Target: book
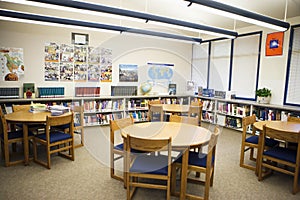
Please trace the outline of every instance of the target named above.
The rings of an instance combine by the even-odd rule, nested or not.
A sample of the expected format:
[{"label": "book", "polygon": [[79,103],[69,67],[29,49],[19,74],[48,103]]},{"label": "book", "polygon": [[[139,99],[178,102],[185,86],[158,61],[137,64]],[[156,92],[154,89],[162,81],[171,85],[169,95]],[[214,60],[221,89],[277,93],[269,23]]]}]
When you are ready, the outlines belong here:
[{"label": "book", "polygon": [[35,84],[33,83],[23,83],[23,97],[26,98],[35,98]]},{"label": "book", "polygon": [[169,95],[176,95],[176,84],[169,84],[169,88],[168,91]]}]

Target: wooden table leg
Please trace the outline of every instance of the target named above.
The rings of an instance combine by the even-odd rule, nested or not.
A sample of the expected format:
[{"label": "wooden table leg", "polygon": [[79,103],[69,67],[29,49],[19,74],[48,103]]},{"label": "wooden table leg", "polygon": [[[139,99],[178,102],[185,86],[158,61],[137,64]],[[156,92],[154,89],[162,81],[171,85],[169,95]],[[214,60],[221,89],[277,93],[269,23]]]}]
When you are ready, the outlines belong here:
[{"label": "wooden table leg", "polygon": [[181,200],[185,199],[186,190],[187,184],[187,180],[188,164],[189,148],[188,148],[184,150],[182,158],[181,179],[180,194],[180,198]]},{"label": "wooden table leg", "polygon": [[29,164],[29,150],[28,135],[28,125],[25,123],[23,123],[23,138],[24,142],[23,140],[24,146],[24,164],[27,165]]}]

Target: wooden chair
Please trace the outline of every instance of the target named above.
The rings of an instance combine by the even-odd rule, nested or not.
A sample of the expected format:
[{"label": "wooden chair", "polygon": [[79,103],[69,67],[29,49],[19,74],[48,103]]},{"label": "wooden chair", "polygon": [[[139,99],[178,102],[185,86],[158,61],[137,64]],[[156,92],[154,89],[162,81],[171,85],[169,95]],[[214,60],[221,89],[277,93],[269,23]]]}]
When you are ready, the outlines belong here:
[{"label": "wooden chair", "polygon": [[[214,185],[213,184],[214,174],[215,162],[216,158],[215,157],[217,140],[220,133],[220,129],[216,126],[214,132],[211,136],[211,138],[208,145],[208,149],[206,154],[197,152],[190,151],[189,153],[188,164],[188,170],[190,171],[194,171],[197,173],[201,173],[205,174],[205,178],[204,180],[197,176],[195,177],[191,177],[193,176],[188,177],[188,182],[190,182],[200,184],[204,184],[205,188],[203,196],[199,196],[192,194],[186,194],[187,199],[201,199],[208,200],[209,198],[209,188]],[[172,165],[172,194],[179,195],[179,192],[176,192],[176,172],[179,167],[180,169],[182,165],[182,161],[180,157],[179,159],[175,161]]]},{"label": "wooden chair", "polygon": [[198,119],[198,126],[201,126],[202,112],[202,103],[200,102],[191,102],[191,104],[189,108],[188,115],[190,117],[197,117]]},{"label": "wooden chair", "polygon": [[164,114],[163,107],[161,106],[152,106],[150,105],[148,113],[149,119],[149,121],[153,122],[154,121],[164,121]]},{"label": "wooden chair", "polygon": [[[150,139],[138,138],[128,135],[127,134],[126,143],[126,161],[127,165],[126,169],[128,169],[126,181],[127,195],[127,199],[130,200],[132,197],[136,189],[140,187],[145,188],[150,188],[155,189],[166,190],[166,199],[169,200],[170,198],[171,172],[171,138],[165,139]],[[132,150],[140,151],[144,153],[132,153]],[[160,151],[164,151],[164,156],[160,152]],[[152,178],[153,182],[149,182]],[[166,151],[168,155],[165,155]],[[162,182],[158,181],[156,180],[164,181]]]},{"label": "wooden chair", "polygon": [[147,118],[148,116],[148,121],[152,120],[151,119],[150,114],[150,109],[151,105],[156,104],[161,104],[161,101],[158,99],[154,99],[156,100],[150,100],[148,103],[148,113]]},{"label": "wooden chair", "polygon": [[[246,168],[255,171],[256,169],[256,158],[254,157],[255,149],[257,152],[258,147],[258,143],[259,137],[254,131],[253,128],[251,134],[252,135],[247,134],[249,126],[253,126],[253,125],[256,121],[256,115],[253,114],[252,116],[248,116],[243,118],[242,121],[243,132],[242,133],[242,140],[240,154],[240,167]],[[266,141],[267,147],[271,147],[275,146],[279,144],[279,142],[272,139],[267,138]],[[253,165],[247,164],[245,164],[245,154],[249,149],[250,151],[249,160],[250,160],[254,161]]]},{"label": "wooden chair", "polygon": [[[288,116],[287,121],[289,122],[293,122],[300,123],[300,118],[295,116]],[[286,147],[287,147],[291,149],[296,149],[297,147],[297,143],[286,142]]]},{"label": "wooden chair", "polygon": [[[2,157],[4,157],[6,167],[24,162],[24,156],[22,157],[23,159],[20,159],[12,161],[10,158],[10,154],[12,154],[12,152],[10,150],[10,146],[12,146],[12,144],[21,143],[23,143],[23,132],[22,130],[14,131],[16,130],[10,131],[8,131],[8,125],[5,119],[2,109],[0,109],[1,120],[0,123],[0,133],[1,145]],[[28,135],[28,139],[33,139],[33,135],[31,131],[29,131]],[[22,151],[23,154],[23,149]],[[23,144],[22,147],[23,148]]]},{"label": "wooden chair", "polygon": [[[124,180],[124,175],[121,176],[116,174],[115,171],[115,162],[118,160],[122,158],[124,158],[124,144],[122,143],[116,144],[115,139],[116,133],[117,135],[116,131],[121,131],[119,130],[127,126],[134,124],[134,120],[130,115],[130,118],[126,118],[115,120],[110,120],[110,169],[111,173],[110,173],[112,178],[122,181]],[[122,133],[118,132],[119,135]]]},{"label": "wooden chair", "polygon": [[185,123],[194,125],[198,126],[198,117],[192,117],[182,116],[174,115],[170,115],[169,121],[172,122]]},{"label": "wooden chair", "polygon": [[[263,131],[261,134],[262,140],[261,139],[262,144],[259,150],[260,155],[259,156],[260,159],[258,163],[258,180],[261,181],[267,176],[271,174],[273,170],[290,175],[294,177],[292,193],[296,194],[300,189],[298,181],[299,181],[300,159],[300,132],[297,133],[293,132],[288,132],[283,130],[279,130],[273,129],[265,125],[264,124]],[[268,136],[272,138],[289,142],[297,143],[298,144],[296,149],[291,149],[284,147],[278,146],[265,150],[265,141]],[[268,170],[265,172],[263,172],[263,168]]]},{"label": "wooden chair", "polygon": [[[74,146],[75,148],[79,147],[84,146],[84,107],[82,106],[72,106],[71,109],[74,115],[74,133],[80,135],[80,142],[79,144],[75,144],[75,138],[74,140]],[[69,130],[69,126],[68,124],[60,126],[54,128],[62,130],[64,130],[64,132],[68,132]],[[73,136],[75,137],[75,135]]]},{"label": "wooden chair", "polygon": [[[34,145],[34,161],[44,166],[49,169],[51,168],[51,161],[50,157],[52,153],[57,153],[61,156],[74,161],[75,156],[74,155],[74,126],[73,113],[70,112],[63,115],[57,116],[48,116],[46,122],[46,126],[45,133],[36,135],[34,138],[33,147]],[[47,162],[38,159],[37,150],[37,144],[45,145],[46,149]],[[56,126],[66,125],[67,123],[70,128],[69,130],[70,131],[66,132],[51,128],[51,127]],[[65,153],[66,150],[69,153]]]}]

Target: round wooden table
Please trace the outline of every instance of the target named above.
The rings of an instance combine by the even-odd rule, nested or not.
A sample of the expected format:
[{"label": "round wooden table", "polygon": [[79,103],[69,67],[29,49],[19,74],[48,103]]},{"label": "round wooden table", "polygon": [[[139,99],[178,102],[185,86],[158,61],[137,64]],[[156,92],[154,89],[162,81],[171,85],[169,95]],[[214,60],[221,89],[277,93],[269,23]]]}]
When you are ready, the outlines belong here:
[{"label": "round wooden table", "polygon": [[172,137],[172,148],[179,149],[183,150],[182,165],[180,195],[180,199],[185,199],[186,187],[187,183],[188,159],[189,147],[195,147],[206,144],[209,142],[211,135],[211,131],[205,128],[188,124],[183,123],[171,122],[149,122],[145,123],[139,123],[128,126],[121,130],[122,137],[126,139],[127,134],[137,137],[159,139]]},{"label": "round wooden table", "polygon": [[283,121],[277,121],[272,120],[274,121],[263,121],[255,122],[253,125],[257,130],[262,131],[263,129],[263,125],[265,125],[269,127],[274,129],[286,131],[290,132],[294,132],[296,133],[300,131],[300,123],[295,122]]},{"label": "round wooden table", "polygon": [[29,154],[28,135],[28,124],[41,124],[46,123],[47,116],[51,116],[51,112],[45,111],[46,112],[41,112],[33,113],[26,109],[25,109],[10,113],[5,115],[5,118],[8,123],[21,123],[23,124],[23,128],[24,148],[24,159],[25,165],[28,165],[29,161]]}]

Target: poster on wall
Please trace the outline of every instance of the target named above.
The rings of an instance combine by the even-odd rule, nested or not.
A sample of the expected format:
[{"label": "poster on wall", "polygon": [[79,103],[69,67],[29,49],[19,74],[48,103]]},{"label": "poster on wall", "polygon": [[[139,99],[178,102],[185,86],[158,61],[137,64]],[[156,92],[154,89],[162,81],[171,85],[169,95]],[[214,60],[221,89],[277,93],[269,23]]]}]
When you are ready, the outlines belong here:
[{"label": "poster on wall", "polygon": [[23,49],[21,48],[10,48],[0,47],[0,76],[1,80],[8,81],[18,81],[20,77],[24,75],[24,71],[23,54]]},{"label": "poster on wall", "polygon": [[60,49],[60,80],[63,81],[73,81],[74,79],[74,65],[73,60],[74,62],[74,47],[70,45],[65,44],[61,44]]},{"label": "poster on wall", "polygon": [[87,65],[85,64],[75,64],[74,67],[74,80],[78,82],[82,81],[86,81],[87,79]]},{"label": "poster on wall", "polygon": [[45,62],[45,71],[44,80],[47,81],[57,81],[59,80],[60,72],[59,67],[59,63],[57,62]]},{"label": "poster on wall", "polygon": [[110,49],[102,48],[100,57],[101,57],[100,63],[101,71],[101,82],[112,82],[112,50]]},{"label": "poster on wall", "polygon": [[138,82],[138,65],[132,64],[119,64],[119,81],[122,82]]},{"label": "poster on wall", "polygon": [[284,32],[278,32],[274,33],[271,33],[267,35],[266,44],[266,56],[275,56],[282,55],[283,51],[283,46]]},{"label": "poster on wall", "polygon": [[101,76],[100,59],[100,53],[99,48],[97,48],[89,47],[88,50],[89,54],[88,55],[88,81],[93,82],[99,82],[101,80]]},{"label": "poster on wall", "polygon": [[154,85],[159,85],[167,89],[168,89],[169,83],[172,82],[173,74],[174,64],[160,63],[147,63],[148,67],[148,75],[149,79],[153,82]]},{"label": "poster on wall", "polygon": [[51,43],[46,43],[45,48],[45,61],[52,62],[59,62],[60,51],[59,46],[59,45],[53,42],[49,42]]}]

